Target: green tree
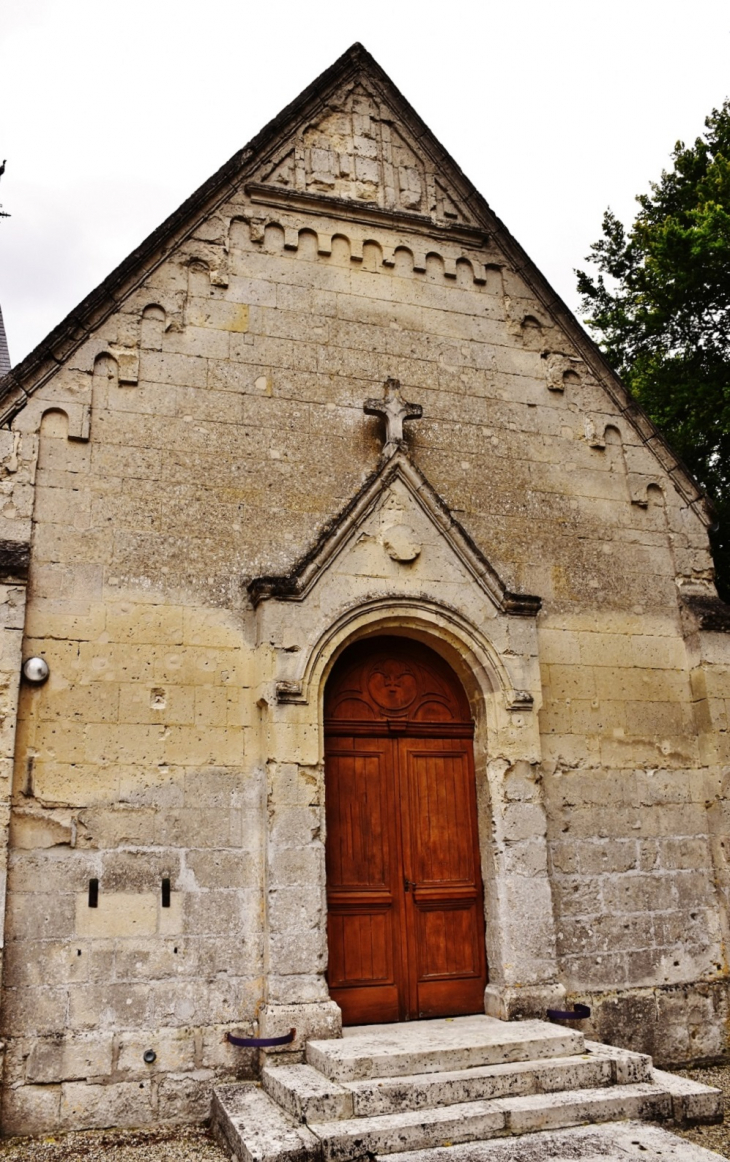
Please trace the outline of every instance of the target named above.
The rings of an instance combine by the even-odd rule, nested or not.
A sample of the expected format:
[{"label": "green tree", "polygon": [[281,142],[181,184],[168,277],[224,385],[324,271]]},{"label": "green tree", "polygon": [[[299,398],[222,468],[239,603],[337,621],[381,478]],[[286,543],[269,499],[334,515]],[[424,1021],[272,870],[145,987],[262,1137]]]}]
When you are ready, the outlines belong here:
[{"label": "green tree", "polygon": [[586,260],[598,269],[595,276],[576,270],[583,313],[608,359],[706,491],[714,504],[719,528],[711,535],[719,592],[726,601],[730,600],[730,99],[705,120],[705,133],[689,147],[678,141],[672,154],[673,168],[637,198],[640,210],[628,231],[609,209],[603,217],[603,237],[593,245]]}]

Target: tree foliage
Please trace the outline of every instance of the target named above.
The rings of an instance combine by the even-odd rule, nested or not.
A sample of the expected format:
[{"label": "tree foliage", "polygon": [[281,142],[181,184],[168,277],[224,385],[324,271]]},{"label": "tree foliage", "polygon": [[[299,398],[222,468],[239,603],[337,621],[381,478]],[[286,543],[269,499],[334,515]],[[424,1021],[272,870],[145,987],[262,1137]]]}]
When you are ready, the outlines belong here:
[{"label": "tree foliage", "polygon": [[672,154],[673,168],[637,198],[640,210],[628,231],[609,209],[603,217],[603,235],[585,259],[598,269],[595,276],[577,270],[582,310],[589,315],[587,321],[612,365],[708,493],[716,509],[719,526],[712,539],[719,592],[730,601],[730,99],[705,120],[705,133],[689,147],[678,141]]}]

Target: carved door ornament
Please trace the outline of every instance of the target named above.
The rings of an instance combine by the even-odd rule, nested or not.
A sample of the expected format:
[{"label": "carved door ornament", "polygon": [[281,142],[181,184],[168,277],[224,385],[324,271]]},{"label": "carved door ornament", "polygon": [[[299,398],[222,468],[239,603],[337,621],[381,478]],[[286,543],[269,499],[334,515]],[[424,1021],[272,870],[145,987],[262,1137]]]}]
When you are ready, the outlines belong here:
[{"label": "carved door ornament", "polygon": [[387,715],[405,713],[414,702],[418,693],[417,679],[411,667],[400,661],[388,659],[373,667],[367,681],[368,694]]},{"label": "carved door ornament", "polygon": [[357,729],[357,724],[381,722],[386,733],[388,719],[401,718],[425,727],[437,723],[439,731],[448,722],[451,731],[472,737],[473,727],[469,705],[462,691],[455,686],[453,677],[445,664],[432,663],[430,653],[403,639],[387,639],[390,649],[388,653],[378,650],[362,659],[363,646],[355,653],[361,659],[356,667],[340,677],[337,689],[328,691],[325,713],[328,724],[347,720],[352,729]]}]

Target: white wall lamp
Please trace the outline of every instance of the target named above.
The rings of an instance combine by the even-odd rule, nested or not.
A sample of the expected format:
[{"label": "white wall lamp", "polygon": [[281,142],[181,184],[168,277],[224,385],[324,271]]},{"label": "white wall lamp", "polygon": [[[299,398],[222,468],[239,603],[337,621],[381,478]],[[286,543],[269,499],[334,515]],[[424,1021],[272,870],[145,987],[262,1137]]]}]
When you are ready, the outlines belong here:
[{"label": "white wall lamp", "polygon": [[29,658],[23,663],[22,672],[27,681],[35,685],[39,685],[45,682],[49,675],[49,666],[43,657],[34,656]]}]

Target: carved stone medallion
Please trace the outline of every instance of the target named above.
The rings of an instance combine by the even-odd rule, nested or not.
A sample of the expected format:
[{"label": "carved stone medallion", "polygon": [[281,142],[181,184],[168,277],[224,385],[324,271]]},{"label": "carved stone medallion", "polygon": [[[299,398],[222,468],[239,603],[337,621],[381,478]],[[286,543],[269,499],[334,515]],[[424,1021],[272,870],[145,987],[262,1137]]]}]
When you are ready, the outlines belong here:
[{"label": "carved stone medallion", "polygon": [[398,524],[383,531],[382,542],[387,553],[393,560],[404,563],[411,562],[417,559],[421,552],[422,548],[416,537],[414,530],[410,526],[403,524]]}]

